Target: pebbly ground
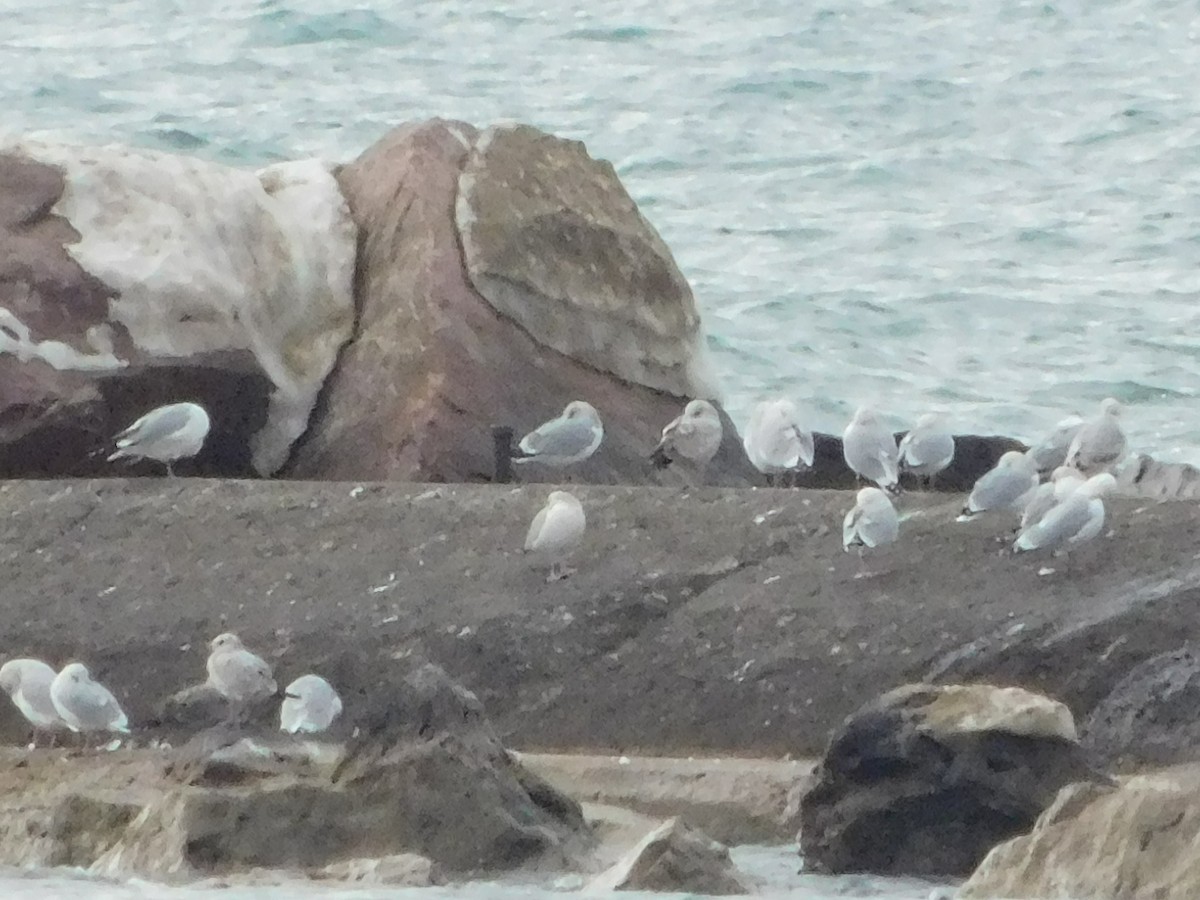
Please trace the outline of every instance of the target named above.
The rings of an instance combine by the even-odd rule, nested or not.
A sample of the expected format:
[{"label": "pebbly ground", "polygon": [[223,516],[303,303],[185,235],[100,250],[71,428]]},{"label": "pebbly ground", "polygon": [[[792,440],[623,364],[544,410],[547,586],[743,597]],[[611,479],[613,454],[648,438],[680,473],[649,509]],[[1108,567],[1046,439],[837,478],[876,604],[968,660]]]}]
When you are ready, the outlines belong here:
[{"label": "pebbly ground", "polygon": [[[1062,561],[1010,556],[1001,540],[1013,523],[1005,517],[955,523],[961,496],[908,494],[900,543],[861,571],[857,558],[841,550],[841,518],[854,499],[847,491],[571,487],[584,502],[590,527],[572,579],[551,585],[520,551],[528,521],[545,500],[547,486],[425,485],[141,479],[0,482],[0,657],[37,654],[56,664],[80,658],[120,697],[135,724],[147,724],[159,699],[203,678],[207,639],[231,629],[271,661],[282,684],[310,670],[328,675],[346,694],[349,717],[359,696],[393,689],[362,676],[364,661],[389,656],[429,657],[478,693],[508,744],[528,749],[664,754],[809,755],[820,752],[830,729],[863,701],[897,684],[927,676],[1017,682],[1059,695],[1081,719],[1134,664],[1200,636],[1200,519],[1192,502],[1114,501],[1106,536]],[[0,703],[0,740],[19,741],[25,730],[14,709]]]}]

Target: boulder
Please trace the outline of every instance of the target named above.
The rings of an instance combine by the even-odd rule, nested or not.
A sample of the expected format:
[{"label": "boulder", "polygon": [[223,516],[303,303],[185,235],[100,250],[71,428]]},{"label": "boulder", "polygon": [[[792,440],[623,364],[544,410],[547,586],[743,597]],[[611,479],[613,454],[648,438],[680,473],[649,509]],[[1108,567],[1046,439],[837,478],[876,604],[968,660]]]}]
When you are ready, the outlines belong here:
[{"label": "boulder", "polygon": [[352,326],[355,228],[333,175],[318,161],[285,162],[254,173],[154,151],[25,142],[0,146],[0,477],[160,472],[161,467],[114,468],[102,454],[114,434],[150,408],[186,398],[204,404],[213,418],[213,432],[191,471],[212,474],[271,474],[284,463]]},{"label": "boulder", "polygon": [[1197,760],[1200,754],[1200,652],[1194,643],[1184,647],[1154,656],[1132,669],[1091,712],[1085,722],[1083,743],[1096,757],[1112,767],[1167,765]]},{"label": "boulder", "polygon": [[341,880],[363,885],[384,885],[414,887],[425,887],[440,883],[436,868],[429,859],[415,854],[398,854],[379,858],[361,858],[346,860],[328,865],[317,873],[319,877]]},{"label": "boulder", "polygon": [[1144,454],[1135,454],[1121,466],[1117,473],[1118,491],[1126,496],[1140,496],[1163,500],[1168,499],[1195,499],[1200,497],[1200,470],[1189,464],[1160,462]]},{"label": "boulder", "polygon": [[752,887],[733,864],[727,847],[675,816],[650,832],[618,862],[595,878],[588,886],[588,892],[623,890],[687,893],[710,895],[737,895],[753,893]]},{"label": "boulder", "polygon": [[1200,769],[1188,766],[1130,779],[1118,789],[1078,784],[1065,787],[1028,833],[999,845],[989,853],[958,894],[959,898],[1088,898],[1092,900],[1190,900],[1200,894],[1200,859],[1194,850],[1200,840]]},{"label": "boulder", "polygon": [[[510,425],[518,437],[559,413],[571,399],[585,399],[598,409],[605,426],[605,440],[595,455],[570,473],[589,483],[680,481],[677,473],[657,474],[647,460],[663,428],[692,396],[712,396],[699,320],[690,290],[661,239],[641,215],[609,165],[591,159],[581,144],[545,135],[533,128],[500,126],[481,132],[466,123],[436,120],[397,127],[337,175],[361,235],[357,278],[358,332],[342,356],[289,472],[299,478],[460,481],[489,480],[495,471],[491,426]],[[754,476],[730,423],[725,444],[708,474],[717,482],[745,483]],[[563,471],[530,463],[518,472],[524,481],[558,481]]]},{"label": "boulder", "polygon": [[801,801],[800,846],[807,867],[831,873],[859,872],[930,877],[967,875],[995,844],[1029,828],[1062,786],[1093,774],[1078,744],[1072,715],[1061,703],[1025,690],[981,685],[908,685],[889,692],[853,713],[833,736],[816,773],[816,783]]}]

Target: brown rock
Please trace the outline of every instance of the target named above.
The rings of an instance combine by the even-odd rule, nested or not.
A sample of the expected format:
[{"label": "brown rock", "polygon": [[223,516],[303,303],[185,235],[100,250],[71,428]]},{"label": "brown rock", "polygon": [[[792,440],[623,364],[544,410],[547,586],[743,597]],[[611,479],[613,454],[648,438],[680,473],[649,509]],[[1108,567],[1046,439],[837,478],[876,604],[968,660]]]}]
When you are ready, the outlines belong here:
[{"label": "brown rock", "polygon": [[[596,454],[570,474],[590,483],[680,481],[680,474],[656,474],[647,460],[664,425],[678,414],[686,397],[655,389],[670,379],[645,377],[652,386],[636,383],[637,365],[620,360],[614,348],[608,361],[581,344],[573,357],[538,338],[572,348],[557,337],[609,315],[617,330],[636,320],[673,376],[672,390],[703,387],[684,378],[699,329],[690,295],[660,239],[641,218],[609,169],[588,159],[578,145],[520,128],[516,133],[538,146],[529,184],[513,178],[507,138],[489,141],[506,154],[491,168],[478,131],[462,122],[433,121],[399,127],[342,170],[338,177],[360,231],[357,338],[345,350],[289,473],[298,477],[464,481],[489,479],[494,471],[491,425],[512,425],[516,438],[557,414],[573,399],[585,399],[601,412],[606,438]],[[530,332],[511,317],[515,301],[494,305],[476,291],[465,265],[454,213],[461,178],[467,181],[484,217],[473,219],[469,204],[459,213],[471,236],[472,257],[489,260],[487,285],[513,278],[522,259],[531,267],[526,282],[558,296],[557,305],[528,307],[546,326]],[[722,453],[711,467],[713,480],[743,483],[753,475],[731,426]],[[574,230],[559,240],[534,222],[541,206],[561,208],[555,223],[575,221]],[[522,480],[560,480],[563,471],[530,464],[520,471]],[[552,179],[541,178],[555,161],[571,167]],[[638,272],[622,274],[636,260]]]},{"label": "brown rock", "polygon": [[676,817],[664,822],[644,837],[625,857],[592,881],[588,890],[602,891],[625,890],[690,893],[709,895],[739,895],[752,893],[752,887],[738,871],[730,858],[727,847]]},{"label": "brown rock", "polygon": [[[149,409],[167,402],[193,399],[209,408],[214,430],[191,471],[228,474],[271,473],[280,465],[303,428],[320,387],[352,325],[353,225],[332,176],[315,162],[287,163],[251,173],[165,154],[116,148],[85,149],[29,142],[0,148],[0,477],[128,473],[103,459],[111,437]],[[149,464],[139,470],[160,474],[161,468]]]},{"label": "brown rock", "polygon": [[1200,894],[1200,859],[1194,851],[1200,836],[1200,773],[1194,765],[1133,778],[1115,790],[1092,785],[1072,785],[1064,789],[1028,833],[1000,845],[987,856],[958,894],[961,898],[1086,897],[1090,900],[1190,900]]}]

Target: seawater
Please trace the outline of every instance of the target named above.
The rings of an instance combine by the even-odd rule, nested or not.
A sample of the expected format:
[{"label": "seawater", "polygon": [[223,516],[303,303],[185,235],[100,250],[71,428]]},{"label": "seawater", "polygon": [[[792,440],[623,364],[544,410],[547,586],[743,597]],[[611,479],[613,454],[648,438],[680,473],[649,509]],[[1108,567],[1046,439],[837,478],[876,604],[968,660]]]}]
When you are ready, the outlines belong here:
[{"label": "seawater", "polygon": [[[120,882],[92,877],[73,869],[27,873],[6,873],[0,868],[0,895],[7,900],[416,900],[566,900],[581,887],[583,879],[566,878],[554,889],[514,883],[474,882],[467,885],[424,888],[353,887],[316,883],[297,878],[273,885],[203,884],[171,886],[134,879]],[[916,879],[851,876],[832,877],[797,874],[798,860],[793,847],[734,847],[731,854],[741,870],[757,880],[759,900],[846,900],[857,897],[871,897],[877,900],[922,900],[953,895],[950,887]],[[632,892],[606,895],[624,900],[667,900],[692,895]]]},{"label": "seawater", "polygon": [[1169,0],[957,0],[869,0],[852,4],[781,0],[600,0],[565,6],[534,0],[442,0],[432,3],[319,0],[5,0],[0,6],[0,130],[165,148],[246,167],[309,154],[348,160],[398,122],[442,115],[481,124],[518,119],[585,142],[594,155],[612,160],[636,200],[672,247],[696,291],[729,407],[737,420],[759,396],[782,392],[805,404],[815,427],[839,432],[858,402],[876,401],[900,428],[931,407],[949,410],[958,429],[1034,437],[1071,410],[1087,411],[1108,394],[1130,404],[1125,423],[1134,449],[1200,463],[1200,420],[1193,415],[1200,376],[1200,42],[1194,4]]}]

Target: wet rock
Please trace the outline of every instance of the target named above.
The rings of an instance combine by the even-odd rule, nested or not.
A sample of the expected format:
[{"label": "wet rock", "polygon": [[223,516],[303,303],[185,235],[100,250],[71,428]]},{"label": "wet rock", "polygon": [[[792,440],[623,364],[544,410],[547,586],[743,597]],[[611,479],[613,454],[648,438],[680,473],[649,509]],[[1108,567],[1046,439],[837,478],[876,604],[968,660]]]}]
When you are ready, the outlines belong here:
[{"label": "wet rock", "polygon": [[1139,496],[1160,499],[1195,499],[1200,497],[1200,470],[1188,464],[1160,462],[1144,454],[1134,454],[1117,472],[1118,492],[1127,496]]},{"label": "wet rock", "polygon": [[817,771],[815,785],[801,801],[800,844],[806,863],[819,871],[928,876],[968,875],[993,845],[1029,828],[1063,785],[1094,774],[1078,745],[1072,716],[1060,702],[1020,689],[981,685],[907,686],[887,693],[851,715],[833,737]]},{"label": "wet rock", "polygon": [[413,854],[399,854],[385,857],[344,860],[327,866],[317,874],[321,877],[340,880],[365,885],[385,885],[415,887],[425,887],[440,883],[434,864],[427,858]]},{"label": "wet rock", "polygon": [[1200,839],[1200,773],[1193,765],[1130,779],[1117,789],[1091,785],[1072,785],[1064,789],[1027,834],[1017,837],[993,849],[959,892],[960,898],[1086,897],[1090,900],[1189,900],[1200,894],[1200,860],[1193,850]]},{"label": "wet rock", "polygon": [[1170,765],[1196,760],[1200,755],[1200,651],[1194,643],[1153,657],[1133,668],[1090,713],[1084,728],[1084,745],[1110,766],[1123,768],[1148,765]]},{"label": "wet rock", "polygon": [[[254,173],[162,153],[26,142],[0,146],[0,477],[113,474],[102,453],[112,435],[154,406],[184,398],[204,404],[213,416],[213,432],[190,471],[217,474],[270,473],[278,469],[305,425],[319,390],[353,324],[354,225],[332,175],[317,161],[278,164]],[[150,463],[116,472],[161,472]]]},{"label": "wet rock", "polygon": [[621,860],[593,880],[587,888],[591,891],[631,890],[691,893],[709,895],[750,894],[754,889],[731,861],[727,847],[676,817],[666,821],[649,833]]},{"label": "wet rock", "polygon": [[[711,392],[702,359],[699,323],[690,291],[661,240],[640,215],[608,165],[591,160],[581,146],[525,127],[478,131],[466,123],[437,120],[398,127],[341,170],[338,178],[361,234],[357,288],[359,314],[357,338],[345,350],[290,471],[296,477],[465,481],[490,479],[494,471],[492,425],[510,425],[518,436],[559,413],[570,400],[585,399],[600,410],[606,439],[594,456],[571,473],[590,483],[677,481],[678,475],[656,475],[647,460],[663,426],[681,410],[685,397]],[[732,429],[712,472],[715,480],[746,484],[752,472]],[[520,471],[522,480],[558,480],[562,471],[529,464]],[[619,342],[596,338],[620,332]]]}]

